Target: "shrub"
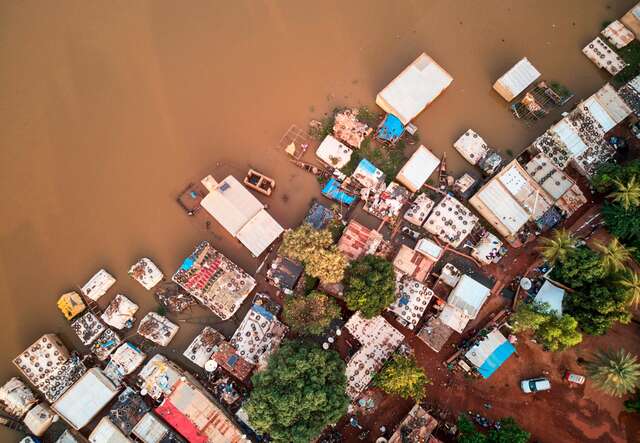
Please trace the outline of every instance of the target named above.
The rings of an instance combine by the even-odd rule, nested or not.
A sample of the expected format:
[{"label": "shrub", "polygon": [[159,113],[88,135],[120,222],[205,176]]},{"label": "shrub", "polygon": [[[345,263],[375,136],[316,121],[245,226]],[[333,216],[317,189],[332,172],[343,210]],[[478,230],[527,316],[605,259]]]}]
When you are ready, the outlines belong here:
[{"label": "shrub", "polygon": [[345,297],[348,308],[354,311],[359,310],[365,318],[371,318],[379,314],[396,299],[395,291],[396,287],[395,272],[391,263],[383,258],[371,255],[367,255],[360,259],[350,263],[346,273],[345,288]]}]

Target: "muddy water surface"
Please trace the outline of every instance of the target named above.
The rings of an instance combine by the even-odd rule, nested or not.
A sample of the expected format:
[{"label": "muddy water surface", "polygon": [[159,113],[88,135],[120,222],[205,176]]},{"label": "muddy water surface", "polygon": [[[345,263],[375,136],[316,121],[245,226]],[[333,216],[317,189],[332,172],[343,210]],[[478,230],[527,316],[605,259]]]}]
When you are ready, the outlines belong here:
[{"label": "muddy water surface", "polygon": [[[58,295],[83,283],[101,266],[118,277],[117,285],[102,302],[107,303],[116,291],[132,297],[145,312],[156,307],[151,295],[126,276],[126,270],[139,256],[149,256],[169,275],[200,239],[209,239],[234,260],[252,272],[257,265],[244,249],[216,226],[208,234],[201,219],[188,219],[173,199],[186,184],[211,172],[231,172],[241,178],[249,165],[277,179],[277,192],[267,201],[274,215],[285,227],[297,224],[319,189],[314,179],[291,166],[275,144],[291,122],[302,126],[337,105],[374,105],[375,93],[424,50],[455,77],[452,86],[416,120],[423,143],[439,154],[447,150],[451,167],[459,173],[467,166],[450,145],[469,126],[500,150],[519,151],[553,121],[553,115],[532,128],[513,120],[503,100],[491,90],[491,83],[522,56],[527,56],[547,79],[559,80],[582,97],[593,93],[606,79],[579,51],[600,29],[602,21],[618,17],[634,3],[627,1],[341,2],[192,1],[186,2],[151,1],[73,2],[3,2],[0,6],[0,174],[2,222],[0,226],[0,293],[4,312],[0,356],[0,382],[16,372],[9,360],[44,332],[59,332],[70,346],[80,345],[55,307]],[[181,351],[200,325],[184,324],[175,342]]]}]

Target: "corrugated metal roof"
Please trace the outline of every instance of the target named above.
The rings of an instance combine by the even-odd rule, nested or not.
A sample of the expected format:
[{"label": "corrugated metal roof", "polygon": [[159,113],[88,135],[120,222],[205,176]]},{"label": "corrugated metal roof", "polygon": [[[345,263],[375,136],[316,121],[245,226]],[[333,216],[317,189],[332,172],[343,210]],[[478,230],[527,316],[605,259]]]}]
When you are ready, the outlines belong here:
[{"label": "corrugated metal roof", "polygon": [[428,105],[434,100],[449,86],[453,79],[450,75],[431,58],[423,52],[415,61],[404,70],[376,96],[376,102],[382,109],[400,119],[405,126],[414,118]]},{"label": "corrugated metal roof", "polygon": [[607,83],[593,95],[601,106],[602,106],[612,120],[617,124],[621,122],[633,112],[619,95],[617,91],[611,85]]},{"label": "corrugated metal roof", "polygon": [[447,304],[440,313],[438,320],[444,325],[459,333],[463,332],[470,319],[466,314],[457,308]]},{"label": "corrugated metal roof", "polygon": [[450,294],[447,303],[461,310],[472,319],[476,318],[482,306],[490,294],[490,288],[488,288],[467,275],[463,275],[458,283],[454,288]]},{"label": "corrugated metal roof", "polygon": [[89,436],[89,443],[132,443],[132,441],[125,436],[116,425],[114,425],[105,415],[101,420]]},{"label": "corrugated metal roof", "polygon": [[396,180],[408,188],[411,192],[415,192],[419,190],[436,169],[440,163],[439,159],[425,147],[421,145],[397,174]]},{"label": "corrugated metal roof", "polygon": [[522,92],[538,78],[541,74],[529,61],[525,56],[508,71],[494,83],[493,87],[503,98],[509,102]]},{"label": "corrugated metal roof", "polygon": [[[523,225],[528,221],[529,215],[502,185],[498,182],[494,180],[489,182],[485,187],[475,195],[484,205],[498,220],[501,224],[505,226],[512,235],[518,232]],[[480,211],[483,210],[474,204],[473,197],[469,202]]]},{"label": "corrugated metal roof", "polygon": [[281,235],[284,229],[265,209],[262,209],[252,218],[247,222],[237,234],[237,237],[242,243],[257,258],[272,243]]},{"label": "corrugated metal roof", "polygon": [[577,156],[586,150],[587,146],[577,133],[573,126],[569,124],[565,117],[549,129],[551,132],[555,133],[564,144],[572,156]]},{"label": "corrugated metal roof", "polygon": [[144,443],[160,443],[162,439],[169,431],[168,426],[154,414],[148,411],[134,427],[132,433]]}]

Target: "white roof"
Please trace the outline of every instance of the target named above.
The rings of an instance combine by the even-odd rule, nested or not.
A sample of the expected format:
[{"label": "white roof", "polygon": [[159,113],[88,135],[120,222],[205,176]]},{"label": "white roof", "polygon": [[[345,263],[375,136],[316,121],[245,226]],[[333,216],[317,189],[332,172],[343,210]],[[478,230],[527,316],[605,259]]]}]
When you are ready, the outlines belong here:
[{"label": "white roof", "polygon": [[579,155],[587,149],[586,145],[579,135],[574,127],[568,123],[566,117],[551,127],[550,131],[556,134],[568,150],[571,155],[574,156]]},{"label": "white roof", "polygon": [[316,151],[316,155],[325,163],[335,168],[340,169],[346,165],[350,160],[353,151],[348,147],[332,136],[331,135],[327,135]]},{"label": "white roof", "polygon": [[436,261],[439,259],[444,249],[432,240],[427,238],[421,238],[418,242],[415,248],[416,251],[421,253]]},{"label": "white roof", "polygon": [[425,147],[422,144],[414,153],[408,161],[397,174],[396,180],[408,188],[411,192],[415,192],[419,190],[436,169],[440,163],[439,159]]},{"label": "white roof", "polygon": [[23,420],[24,423],[34,436],[42,436],[53,423],[57,419],[57,415],[52,411],[47,402],[40,402],[28,411]]},{"label": "white roof", "polygon": [[483,285],[467,275],[463,275],[458,283],[454,288],[450,294],[447,303],[448,304],[461,310],[472,319],[476,318],[481,308],[490,294],[490,288]]},{"label": "white roof", "polygon": [[629,85],[639,93],[640,93],[640,74],[638,75],[628,82]]},{"label": "white roof", "polygon": [[162,439],[169,431],[168,426],[159,418],[154,414],[148,411],[134,427],[132,433],[144,443],[160,443]]},{"label": "white roof", "polygon": [[109,274],[106,270],[100,269],[81,289],[82,293],[86,296],[95,301],[97,301],[101,296],[105,294],[110,287],[116,282],[115,278]]},{"label": "white roof", "polygon": [[497,180],[492,180],[482,189],[470,199],[469,203],[484,215],[484,211],[489,211],[501,226],[495,225],[497,230],[501,230],[503,235],[508,236],[517,233],[528,221],[529,215],[503,186]]},{"label": "white roof", "polygon": [[257,257],[275,241],[282,233],[284,229],[265,209],[262,209],[252,218],[247,222],[237,234],[237,237],[248,250],[256,257]]},{"label": "white roof", "polygon": [[621,48],[625,46],[635,39],[635,35],[618,20],[614,20],[601,32],[612,44],[618,48]]},{"label": "white roof", "polygon": [[220,183],[215,186],[209,194],[202,199],[201,206],[207,210],[229,233],[235,237],[245,224],[249,222],[255,215],[263,209],[264,205],[234,177],[230,175]]},{"label": "white roof", "polygon": [[130,267],[128,274],[142,285],[145,289],[150,290],[163,279],[164,276],[156,264],[148,258],[144,257]]},{"label": "white roof", "polygon": [[132,441],[125,436],[116,425],[113,424],[107,416],[104,416],[89,436],[89,443],[132,443]]},{"label": "white roof", "polygon": [[447,326],[457,332],[462,333],[470,320],[469,316],[467,315],[459,309],[448,304],[447,303],[440,313],[438,318],[442,324]]},{"label": "white roof", "polygon": [[546,279],[542,286],[539,290],[535,297],[534,301],[537,303],[547,303],[551,311],[555,311],[558,316],[562,316],[563,311],[562,304],[565,292],[565,290],[554,285]]},{"label": "white roof", "polygon": [[486,360],[490,358],[497,348],[507,341],[503,334],[497,329],[493,329],[487,336],[471,348],[464,356],[476,367],[479,368],[484,364]]},{"label": "white roof", "polygon": [[445,90],[454,79],[431,58],[423,52],[415,61],[404,70],[376,96],[376,102],[383,110],[394,115],[405,125],[415,118],[419,113]]},{"label": "white roof", "polygon": [[134,303],[125,296],[118,293],[101,315],[101,319],[107,324],[117,329],[120,329],[124,328],[129,320],[133,320],[135,314],[139,309],[138,305]]},{"label": "white roof", "polygon": [[492,255],[497,253],[500,249],[503,243],[500,239],[489,231],[485,231],[483,235],[472,251],[472,256],[476,258],[483,263],[490,264],[493,260]]},{"label": "white roof", "polygon": [[488,146],[484,139],[472,129],[468,129],[465,133],[460,136],[453,145],[456,150],[471,164],[475,165],[486,156],[488,150]]},{"label": "white roof", "polygon": [[621,122],[630,115],[632,111],[625,101],[620,96],[616,90],[608,83],[607,83],[595,93],[591,97],[595,99],[609,118],[613,121],[615,125]]},{"label": "white roof", "polygon": [[88,424],[117,394],[119,390],[103,373],[99,368],[91,368],[52,405],[53,409],[71,425],[77,430],[82,428]]},{"label": "white roof", "polygon": [[531,64],[527,58],[523,58],[494,83],[493,87],[505,100],[509,102],[522,92],[542,74]]},{"label": "white roof", "polygon": [[123,375],[128,375],[137,369],[144,361],[147,355],[129,342],[125,342],[111,355],[110,364],[116,365],[123,373]]}]

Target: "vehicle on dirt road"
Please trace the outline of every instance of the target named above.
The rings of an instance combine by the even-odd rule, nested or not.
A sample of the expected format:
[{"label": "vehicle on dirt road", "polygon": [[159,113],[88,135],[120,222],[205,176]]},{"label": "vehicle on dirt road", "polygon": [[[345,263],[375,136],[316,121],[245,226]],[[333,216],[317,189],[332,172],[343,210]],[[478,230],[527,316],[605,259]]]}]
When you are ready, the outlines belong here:
[{"label": "vehicle on dirt road", "polygon": [[548,390],[552,387],[549,380],[545,378],[533,378],[531,379],[526,379],[521,381],[521,388],[524,393],[531,393]]},{"label": "vehicle on dirt road", "polygon": [[586,378],[582,375],[577,374],[567,371],[566,373],[565,371],[564,379],[572,383],[580,385],[584,384],[586,380]]}]

